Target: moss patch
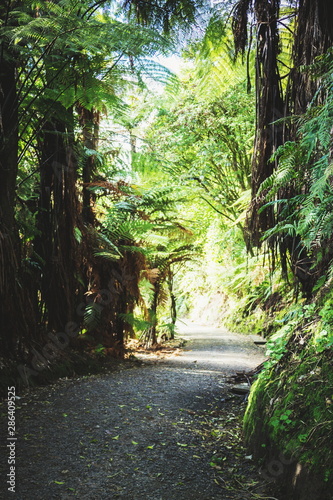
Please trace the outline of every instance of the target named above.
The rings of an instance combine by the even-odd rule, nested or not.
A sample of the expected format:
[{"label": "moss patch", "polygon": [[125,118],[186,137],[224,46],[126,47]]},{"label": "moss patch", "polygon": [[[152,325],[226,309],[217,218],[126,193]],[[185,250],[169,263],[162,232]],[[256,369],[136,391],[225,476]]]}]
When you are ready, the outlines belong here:
[{"label": "moss patch", "polygon": [[323,482],[333,485],[333,454],[331,445],[333,438],[333,372],[332,367],[333,353],[331,347],[323,348],[322,343],[317,343],[318,333],[323,328],[323,324],[315,314],[315,307],[304,309],[276,333],[268,344],[271,357],[263,371],[253,386],[244,420],[244,429],[247,443],[257,456],[263,458],[266,462],[271,459],[272,450],[279,452],[299,463]]}]

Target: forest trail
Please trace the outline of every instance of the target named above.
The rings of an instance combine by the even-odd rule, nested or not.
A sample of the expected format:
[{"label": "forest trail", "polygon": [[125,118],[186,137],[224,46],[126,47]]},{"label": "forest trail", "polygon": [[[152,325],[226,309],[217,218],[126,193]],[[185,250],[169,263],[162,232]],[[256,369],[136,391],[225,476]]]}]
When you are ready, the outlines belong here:
[{"label": "forest trail", "polygon": [[227,377],[241,370],[250,370],[264,360],[264,351],[254,345],[250,337],[230,333],[222,329],[190,324],[180,324],[181,334],[187,341],[184,349],[169,357],[144,363],[136,363],[129,368],[122,368],[111,374],[62,380],[51,386],[38,388],[18,401],[16,414],[17,428],[17,481],[15,494],[6,493],[4,466],[2,472],[0,497],[24,500],[42,500],[79,498],[92,500],[122,498],[137,500],[201,500],[224,499],[250,500],[259,497],[258,474],[255,467],[247,460],[241,444],[239,416],[244,407],[243,398],[228,393]]}]

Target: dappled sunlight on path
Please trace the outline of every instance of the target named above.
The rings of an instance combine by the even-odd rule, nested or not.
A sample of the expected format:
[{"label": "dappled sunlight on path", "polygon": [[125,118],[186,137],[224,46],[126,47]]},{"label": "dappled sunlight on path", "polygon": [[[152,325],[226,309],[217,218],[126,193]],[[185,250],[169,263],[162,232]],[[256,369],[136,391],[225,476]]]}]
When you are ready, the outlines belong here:
[{"label": "dappled sunlight on path", "polygon": [[264,349],[256,347],[253,342],[252,337],[230,332],[223,328],[219,328],[183,321],[177,323],[178,336],[185,340],[186,344],[182,351],[175,356],[165,359],[164,363],[179,367],[188,368],[204,371],[211,370],[223,373],[230,374],[230,371],[237,371],[250,370],[261,363],[265,358],[264,353]]}]

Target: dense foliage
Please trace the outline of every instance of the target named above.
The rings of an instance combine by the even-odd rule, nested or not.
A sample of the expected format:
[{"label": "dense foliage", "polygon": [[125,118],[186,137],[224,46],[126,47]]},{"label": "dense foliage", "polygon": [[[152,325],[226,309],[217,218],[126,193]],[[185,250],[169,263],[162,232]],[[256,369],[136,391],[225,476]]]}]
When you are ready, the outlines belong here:
[{"label": "dense foliage", "polygon": [[[332,436],[331,401],[332,313],[332,95],[333,35],[329,1],[295,0],[239,0],[210,8],[192,0],[83,2],[71,0],[31,2],[27,0],[0,5],[0,334],[1,350],[0,367],[4,382],[43,379],[47,369],[71,364],[78,354],[100,359],[101,355],[125,356],[126,338],[140,336],[147,347],[163,336],[174,337],[177,314],[199,315],[241,331],[261,333],[268,338],[268,361],[253,388],[245,420],[245,436],[257,455],[269,459],[280,451],[323,480],[322,499],[332,481],[331,454],[323,440]],[[156,60],[182,47],[182,69],[177,77]]]},{"label": "dense foliage", "polygon": [[[119,144],[125,142],[120,136],[129,133],[131,142],[131,123],[127,123],[130,93],[145,86],[144,80],[153,78],[160,82],[168,80],[170,72],[152,59],[152,55],[163,54],[172,45],[159,28],[158,17],[164,3],[144,26],[120,14],[121,4],[107,2],[81,2],[79,9],[77,3],[69,0],[58,2],[11,2],[0,8],[1,30],[0,103],[1,121],[0,178],[0,236],[1,246],[0,309],[2,356],[1,365],[9,374],[7,364],[21,362],[19,371],[25,379],[60,361],[69,342],[76,349],[92,350],[101,345],[122,356],[125,336],[132,331],[126,318],[141,300],[139,284],[141,273],[149,270],[149,252],[146,247],[152,239],[151,234],[178,228],[181,234],[186,230],[176,222],[176,213],[170,214],[171,206],[175,201],[170,190],[147,192],[131,186],[129,176],[130,164],[122,159]],[[185,14],[193,16],[194,7],[190,2],[184,6],[176,3],[164,16],[163,27],[181,25]],[[165,248],[167,236],[162,236],[162,249],[155,242],[156,253]],[[155,19],[158,27],[151,27]]]}]

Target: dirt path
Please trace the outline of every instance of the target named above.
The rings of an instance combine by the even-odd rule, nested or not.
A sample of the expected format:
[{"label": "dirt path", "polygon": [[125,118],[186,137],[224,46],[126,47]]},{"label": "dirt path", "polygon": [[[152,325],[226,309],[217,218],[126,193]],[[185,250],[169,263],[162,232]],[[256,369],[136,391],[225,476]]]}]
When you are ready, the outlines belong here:
[{"label": "dirt path", "polygon": [[[9,451],[2,452],[0,498],[13,498],[23,500],[43,500],[76,498],[94,500],[115,498],[161,500],[198,500],[229,499],[248,500],[258,497],[258,476],[255,469],[245,457],[245,452],[240,444],[239,415],[244,404],[241,397],[229,395],[225,378],[237,371],[252,369],[263,360],[263,350],[255,346],[249,337],[227,333],[223,330],[193,325],[181,325],[182,335],[188,340],[184,351],[160,360],[154,359],[105,375],[58,381],[55,385],[37,389],[17,401],[16,493],[9,493],[5,483],[8,466],[4,460]],[[6,429],[1,428],[1,436],[5,435]],[[0,411],[5,412],[7,408],[4,404]]]}]

